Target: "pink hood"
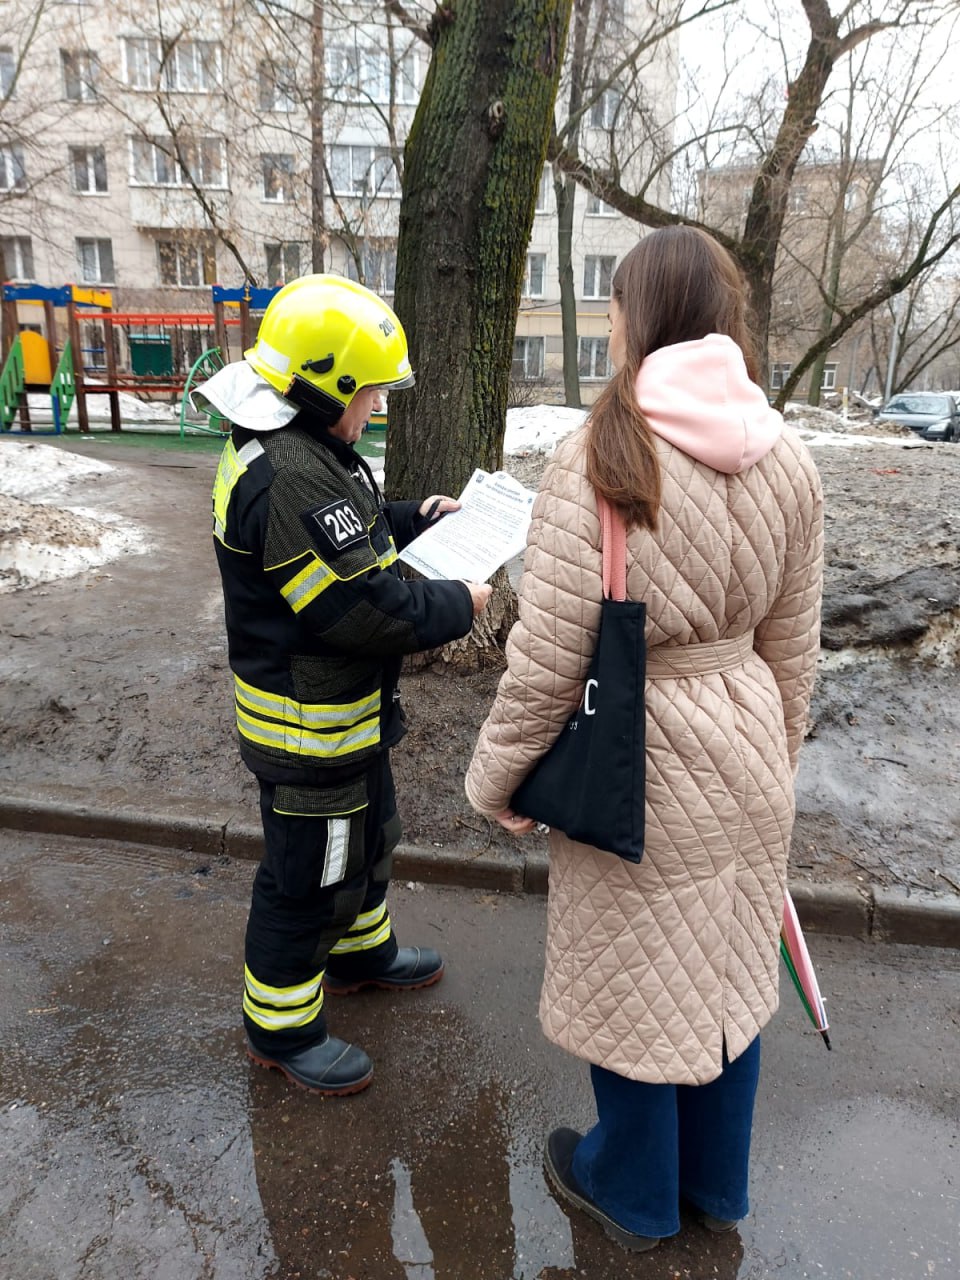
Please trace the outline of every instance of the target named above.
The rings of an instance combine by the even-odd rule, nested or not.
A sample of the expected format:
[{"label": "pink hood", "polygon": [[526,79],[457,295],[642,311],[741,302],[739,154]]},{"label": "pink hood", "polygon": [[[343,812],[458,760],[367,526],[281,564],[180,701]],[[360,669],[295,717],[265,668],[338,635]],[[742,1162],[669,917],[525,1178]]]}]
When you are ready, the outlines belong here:
[{"label": "pink hood", "polygon": [[781,415],[769,406],[764,390],[750,380],[740,348],[730,337],[712,333],[701,339],[660,348],[645,358],[635,381],[638,403],[653,431],[685,453],[726,475],[741,472],[761,459],[774,446],[784,428]]}]

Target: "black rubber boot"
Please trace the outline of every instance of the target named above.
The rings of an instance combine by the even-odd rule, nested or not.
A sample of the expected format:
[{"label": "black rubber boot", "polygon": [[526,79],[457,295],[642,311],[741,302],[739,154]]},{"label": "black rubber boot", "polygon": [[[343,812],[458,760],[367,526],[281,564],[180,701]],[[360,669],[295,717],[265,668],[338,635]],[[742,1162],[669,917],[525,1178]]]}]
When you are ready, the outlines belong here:
[{"label": "black rubber boot", "polygon": [[331,973],[329,965],[323,980],[324,991],[334,995],[347,995],[370,987],[388,990],[413,990],[433,985],[441,980],[444,970],[444,963],[439,953],[431,948],[406,947],[399,949],[395,958],[389,965],[377,972],[352,977],[347,973]]},{"label": "black rubber boot", "polygon": [[651,1250],[659,1244],[660,1238],[641,1235],[628,1230],[611,1218],[580,1189],[572,1173],[572,1163],[575,1150],[582,1138],[581,1134],[569,1128],[558,1128],[549,1135],[545,1149],[544,1166],[548,1181],[556,1193],[564,1200],[587,1214],[602,1225],[607,1235],[627,1250],[634,1252],[643,1252]]},{"label": "black rubber boot", "polygon": [[247,1042],[246,1051],[253,1062],[264,1068],[278,1070],[299,1087],[323,1096],[342,1096],[359,1092],[369,1084],[373,1074],[373,1063],[363,1050],[344,1041],[329,1036],[320,1043],[291,1053],[272,1055],[264,1054]]}]

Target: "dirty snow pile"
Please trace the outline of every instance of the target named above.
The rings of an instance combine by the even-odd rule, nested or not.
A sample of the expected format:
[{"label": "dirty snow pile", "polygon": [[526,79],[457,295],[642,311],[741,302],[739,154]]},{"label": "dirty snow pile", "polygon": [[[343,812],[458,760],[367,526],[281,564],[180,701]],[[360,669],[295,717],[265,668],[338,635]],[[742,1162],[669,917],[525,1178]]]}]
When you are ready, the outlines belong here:
[{"label": "dirty snow pile", "polygon": [[889,423],[875,423],[860,412],[845,419],[842,414],[829,409],[796,402],[788,402],[783,415],[786,422],[795,429],[809,447],[831,446],[845,448],[856,448],[879,446],[910,448],[929,447],[929,442],[923,440],[908,428]]},{"label": "dirty snow pile", "polygon": [[0,593],[47,582],[102,565],[124,553],[146,551],[145,534],[104,510],[65,505],[64,495],[75,482],[114,470],[109,464],[33,442],[5,440],[0,448]]},{"label": "dirty snow pile", "polygon": [[[133,394],[118,391],[119,410],[124,429],[136,430],[138,426],[147,425],[152,426],[179,423],[180,409],[178,404],[154,400],[144,400]],[[45,393],[28,393],[28,401],[32,423],[38,429],[52,423],[51,397]],[[89,421],[93,423],[111,421],[109,396],[92,394],[87,399]],[[75,400],[69,411],[66,426],[78,426],[78,408]],[[87,377],[86,384],[88,391],[96,388],[97,380]]]}]

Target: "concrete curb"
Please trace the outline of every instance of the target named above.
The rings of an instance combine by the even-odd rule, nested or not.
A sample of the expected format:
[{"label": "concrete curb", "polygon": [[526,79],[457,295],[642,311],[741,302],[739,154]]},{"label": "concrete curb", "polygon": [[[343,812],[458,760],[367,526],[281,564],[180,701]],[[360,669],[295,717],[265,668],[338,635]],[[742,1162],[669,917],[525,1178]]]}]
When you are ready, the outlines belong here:
[{"label": "concrete curb", "polygon": [[[143,797],[134,801],[122,792],[107,790],[91,803],[88,792],[71,786],[0,796],[0,827],[35,833],[126,842],[194,852],[209,856],[258,861],[262,848],[260,828],[228,806],[195,800],[168,800],[165,807],[149,808]],[[904,888],[867,887],[794,881],[790,887],[802,925],[812,931],[891,943],[960,948],[960,897]],[[395,856],[394,878],[503,892],[546,894],[549,862],[542,851],[523,852],[522,848],[495,856],[452,848],[432,848],[401,843]]]}]

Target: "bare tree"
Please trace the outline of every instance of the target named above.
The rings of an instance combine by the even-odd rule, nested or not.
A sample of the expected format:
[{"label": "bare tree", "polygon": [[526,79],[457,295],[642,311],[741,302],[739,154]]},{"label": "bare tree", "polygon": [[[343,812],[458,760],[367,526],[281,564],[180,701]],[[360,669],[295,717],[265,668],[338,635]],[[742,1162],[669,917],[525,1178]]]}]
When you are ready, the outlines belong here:
[{"label": "bare tree", "polygon": [[[949,21],[944,7],[913,0],[854,0],[835,14],[826,0],[801,0],[806,27],[805,48],[776,17],[780,10],[758,24],[758,38],[776,30],[786,81],[785,98],[778,104],[766,85],[752,96],[760,109],[733,119],[714,114],[698,132],[679,139],[664,154],[664,163],[673,163],[683,176],[685,155],[701,157],[708,142],[729,159],[748,153],[751,182],[741,225],[734,231],[703,209],[698,217],[651,197],[648,184],[629,190],[613,157],[594,163],[562,139],[552,158],[564,169],[623,213],[652,228],[685,222],[702,226],[728,248],[740,264],[747,281],[757,329],[762,369],[768,367],[767,348],[773,308],[774,278],[796,170],[817,128],[834,72],[856,50],[886,31],[904,32],[913,28],[928,32]],[[891,278],[875,286],[826,330],[791,374],[791,387],[837,338],[872,308],[909,282],[908,273],[921,271],[952,243],[948,213],[958,194],[950,187],[941,205],[932,208],[919,259],[907,264]]]}]

